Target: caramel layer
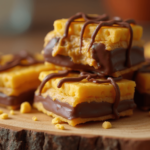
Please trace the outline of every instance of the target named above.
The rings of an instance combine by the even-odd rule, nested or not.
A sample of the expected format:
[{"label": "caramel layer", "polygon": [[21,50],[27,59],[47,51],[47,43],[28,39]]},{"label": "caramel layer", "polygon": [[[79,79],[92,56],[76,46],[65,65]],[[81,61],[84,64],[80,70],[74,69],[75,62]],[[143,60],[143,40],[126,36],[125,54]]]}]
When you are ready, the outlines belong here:
[{"label": "caramel layer", "polygon": [[[48,96],[45,98],[41,96],[37,95],[35,95],[34,100],[34,102],[41,102],[46,110],[50,111],[60,116],[70,120],[76,118],[86,118],[95,117],[99,117],[111,114],[113,114],[113,108],[112,110],[113,105],[112,103],[104,102],[95,102],[95,101],[88,103],[89,102],[84,102],[79,104],[75,107],[73,107],[67,103],[60,102],[60,101],[56,99],[54,102],[51,97]],[[118,106],[117,111],[120,112],[127,110],[132,109],[135,107],[134,101],[132,100],[122,100],[124,101],[120,101]]]}]

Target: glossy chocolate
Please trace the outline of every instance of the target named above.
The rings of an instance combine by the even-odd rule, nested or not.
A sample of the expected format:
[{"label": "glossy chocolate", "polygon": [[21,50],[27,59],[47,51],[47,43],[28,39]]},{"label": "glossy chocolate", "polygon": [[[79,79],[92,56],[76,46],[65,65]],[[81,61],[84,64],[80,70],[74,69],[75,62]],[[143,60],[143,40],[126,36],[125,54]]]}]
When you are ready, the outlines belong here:
[{"label": "glossy chocolate", "polygon": [[17,96],[8,96],[2,93],[0,93],[0,104],[8,106],[17,106],[21,104],[23,102],[27,101],[31,103],[33,102],[34,95],[34,91],[36,90],[31,90],[26,92],[25,92]]},{"label": "glossy chocolate", "polygon": [[[89,102],[84,102],[79,104],[75,107],[73,107],[67,103],[60,102],[60,101],[56,99],[54,102],[48,95],[46,98],[42,97],[43,96],[35,95],[34,102],[41,102],[43,105],[45,109],[58,115],[65,118],[70,120],[76,118],[84,118],[99,117],[108,115],[113,114],[113,108],[112,110],[113,104],[106,102],[93,102],[95,101],[88,103]],[[119,112],[125,111],[127,110],[132,109],[136,106],[135,105],[133,100],[122,100],[124,101],[120,101],[117,110]]]},{"label": "glossy chocolate", "polygon": [[[10,69],[16,66],[28,66],[33,65],[39,63],[43,63],[43,61],[36,60],[33,56],[25,51],[20,51],[18,54],[14,54],[13,57],[13,59],[5,64],[6,65],[1,66],[0,64],[0,72],[3,71],[8,70],[6,69]],[[22,61],[22,60],[26,60],[27,62],[27,64],[23,64]]]},{"label": "glossy chocolate", "polygon": [[81,53],[82,43],[82,42],[84,31],[87,25],[92,24],[90,23],[98,24],[95,30],[92,35],[91,40],[91,42],[88,49],[89,52],[89,50],[93,44],[95,40],[95,38],[97,34],[101,27],[106,26],[113,26],[115,24],[121,27],[125,27],[129,29],[130,33],[130,38],[129,43],[126,54],[126,61],[125,65],[128,67],[131,67],[130,52],[133,39],[133,33],[132,29],[130,25],[130,23],[135,24],[135,21],[130,19],[131,20],[122,21],[121,17],[119,20],[118,18],[114,18],[110,20],[109,21],[109,17],[106,15],[105,14],[101,16],[101,15],[95,17],[89,18],[89,16],[81,12],[82,13],[77,13],[77,14],[69,18],[66,24],[65,31],[63,36],[61,40],[61,43],[68,35],[69,27],[74,20],[76,19],[83,18],[85,22],[81,30],[80,41],[80,51]]},{"label": "glossy chocolate", "polygon": [[[97,78],[101,78],[102,77],[97,74],[95,74],[87,72],[81,72],[79,76],[80,77],[67,77],[60,80],[57,86],[59,88],[61,87],[63,83],[68,82],[78,82],[84,80],[82,79],[86,79],[90,82],[101,84],[104,83],[110,83],[112,84],[114,88],[116,93],[115,102],[113,104],[113,113],[117,119],[118,117],[119,119],[119,113],[117,112],[117,108],[120,101],[120,90],[118,86],[115,82],[116,81],[123,79],[119,77],[117,78],[108,77],[106,80],[102,80],[102,81],[97,80]],[[58,73],[54,73],[47,75],[41,83],[39,87],[39,95],[41,95],[41,92],[43,88],[46,83],[47,82],[51,79],[57,77],[62,77],[67,75],[73,71],[65,70],[67,71],[59,71]]]},{"label": "glossy chocolate", "polygon": [[[59,66],[66,67],[70,68],[74,70],[91,71],[95,72],[102,76],[109,76],[113,74],[114,72],[123,70],[129,68],[125,65],[126,63],[126,58],[127,50],[124,48],[118,48],[114,50],[110,51],[108,51],[105,49],[105,45],[101,43],[94,43],[92,47],[93,56],[92,57],[96,60],[97,64],[99,67],[100,68],[96,69],[93,67],[88,65],[78,64],[74,63],[69,56],[58,55],[54,57],[52,55],[53,47],[58,43],[59,39],[60,38],[53,38],[47,45],[44,50],[44,57],[46,62],[49,62]],[[145,61],[144,56],[144,48],[135,46],[131,48],[130,55],[130,65],[133,66]]]}]

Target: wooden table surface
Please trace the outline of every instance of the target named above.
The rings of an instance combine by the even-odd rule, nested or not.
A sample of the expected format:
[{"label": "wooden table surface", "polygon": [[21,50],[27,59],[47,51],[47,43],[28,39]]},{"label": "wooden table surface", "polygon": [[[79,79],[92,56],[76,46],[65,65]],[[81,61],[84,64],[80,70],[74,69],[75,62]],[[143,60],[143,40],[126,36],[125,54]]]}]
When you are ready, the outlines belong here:
[{"label": "wooden table surface", "polygon": [[44,42],[44,38],[49,30],[45,30],[47,31],[33,31],[27,32],[23,34],[19,35],[4,36],[0,36],[0,52],[5,53],[14,53],[19,51],[20,50],[24,50],[36,52],[35,51],[41,52],[41,51],[43,47]]}]

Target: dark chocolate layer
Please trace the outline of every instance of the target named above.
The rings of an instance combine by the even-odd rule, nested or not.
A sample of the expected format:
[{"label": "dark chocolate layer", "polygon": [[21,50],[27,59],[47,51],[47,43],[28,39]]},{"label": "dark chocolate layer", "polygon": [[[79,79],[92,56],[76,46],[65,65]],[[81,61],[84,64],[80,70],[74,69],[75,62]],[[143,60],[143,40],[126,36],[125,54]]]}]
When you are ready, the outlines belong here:
[{"label": "dark chocolate layer", "polygon": [[[73,107],[67,103],[60,102],[60,101],[56,99],[54,102],[51,97],[48,96],[45,98],[41,96],[37,95],[35,95],[34,100],[34,102],[41,102],[46,110],[47,110],[65,118],[70,120],[76,118],[86,118],[95,117],[99,117],[107,115],[113,114],[113,104],[106,102],[94,102],[94,101],[90,103],[86,102],[81,103],[79,104],[75,107]],[[117,111],[120,112],[127,110],[132,109],[135,107],[134,101],[132,100],[123,100],[125,101],[120,101],[118,106]]]},{"label": "dark chocolate layer", "polygon": [[135,94],[134,98],[135,96],[134,100],[138,107],[141,108],[145,108],[143,107],[148,108],[150,109],[150,94],[146,93],[140,93],[139,91],[135,90]]},{"label": "dark chocolate layer", "polygon": [[23,102],[27,101],[31,103],[33,102],[34,95],[34,91],[36,90],[30,90],[32,91],[28,91],[23,93],[18,96],[8,96],[2,93],[0,93],[0,104],[8,106],[17,106],[21,104]]},{"label": "dark chocolate layer", "polygon": [[[78,82],[84,80],[82,79],[87,79],[87,81],[100,84],[105,83],[111,83],[113,86],[115,90],[116,94],[115,101],[112,107],[113,109],[113,113],[117,119],[118,117],[119,119],[119,112],[118,114],[116,107],[117,109],[120,99],[120,91],[119,87],[116,83],[115,81],[118,81],[122,79],[122,77],[115,78],[109,77],[105,80],[100,81],[96,79],[101,77],[97,74],[95,74],[87,72],[81,72],[79,76],[80,77],[69,77],[61,79],[58,83],[57,86],[59,88],[64,84],[62,83],[69,82]],[[58,77],[63,77],[67,75],[72,72],[74,71],[66,70],[64,71],[60,71],[57,73],[53,73],[46,76],[41,83],[39,87],[39,94],[41,95],[42,90],[47,81],[48,81],[53,78]]]},{"label": "dark chocolate layer", "polygon": [[[74,70],[93,71],[98,73],[104,76],[111,75],[114,73],[114,72],[123,70],[128,68],[126,64],[126,59],[127,49],[123,48],[118,48],[114,50],[110,51],[109,51],[105,49],[105,45],[101,43],[94,43],[92,47],[93,51],[93,57],[96,61],[99,67],[100,68],[96,69],[95,68],[88,65],[78,64],[73,63],[73,62],[70,57],[61,55],[58,55],[54,57],[52,55],[53,47],[58,43],[59,39],[60,38],[54,38],[48,43],[44,50],[44,55],[45,61],[52,63],[59,66],[68,67]],[[145,61],[144,56],[144,49],[141,47],[133,46],[135,47],[131,47],[130,54],[130,67],[138,64]]]}]

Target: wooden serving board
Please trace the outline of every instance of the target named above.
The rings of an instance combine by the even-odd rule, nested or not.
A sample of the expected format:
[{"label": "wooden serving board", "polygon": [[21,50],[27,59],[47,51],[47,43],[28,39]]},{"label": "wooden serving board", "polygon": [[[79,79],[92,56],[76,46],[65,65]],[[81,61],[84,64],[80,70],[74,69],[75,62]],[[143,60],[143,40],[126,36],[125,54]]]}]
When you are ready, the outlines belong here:
[{"label": "wooden serving board", "polygon": [[[5,120],[0,119],[0,150],[104,150],[146,150],[150,150],[150,115],[146,112],[142,112],[138,110],[134,110],[134,115],[130,117],[121,118],[118,120],[111,120],[113,128],[109,129],[102,129],[102,122],[92,122],[76,126],[78,127],[72,127],[67,124],[62,124],[65,126],[65,130],[57,130],[51,122],[52,118],[38,111],[33,109],[31,113],[26,114],[22,114],[18,111],[15,111],[15,115],[10,115],[8,110],[2,108],[3,111],[9,114],[9,119]],[[36,116],[38,119],[38,121],[33,121],[31,117]]]}]

